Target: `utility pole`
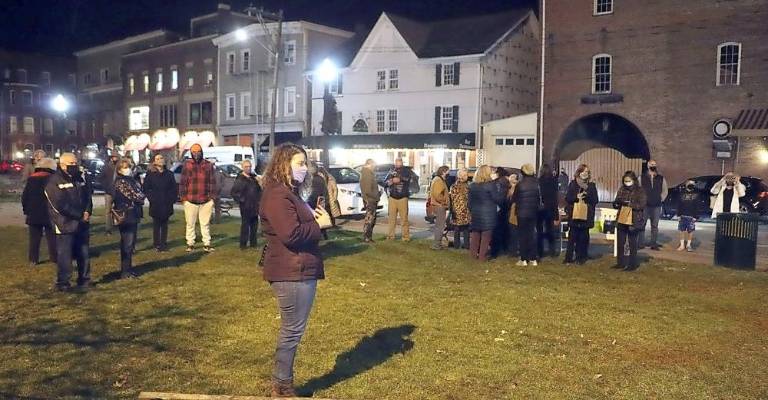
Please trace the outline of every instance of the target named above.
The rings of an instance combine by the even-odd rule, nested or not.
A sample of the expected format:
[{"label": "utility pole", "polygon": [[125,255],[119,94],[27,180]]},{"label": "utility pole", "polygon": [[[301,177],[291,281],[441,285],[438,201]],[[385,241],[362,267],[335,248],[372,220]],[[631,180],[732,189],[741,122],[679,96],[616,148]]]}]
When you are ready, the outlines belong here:
[{"label": "utility pole", "polygon": [[[270,158],[274,152],[275,144],[275,129],[277,115],[276,114],[278,93],[279,71],[281,63],[282,47],[282,36],[283,10],[279,10],[276,14],[266,12],[262,9],[251,6],[245,10],[250,15],[255,14],[258,19],[265,33],[270,37],[271,47],[268,51],[274,59],[273,84],[273,91],[271,101],[270,113],[271,117],[269,139],[269,154]],[[278,23],[276,37],[273,37],[271,32],[264,19],[265,16]]]}]

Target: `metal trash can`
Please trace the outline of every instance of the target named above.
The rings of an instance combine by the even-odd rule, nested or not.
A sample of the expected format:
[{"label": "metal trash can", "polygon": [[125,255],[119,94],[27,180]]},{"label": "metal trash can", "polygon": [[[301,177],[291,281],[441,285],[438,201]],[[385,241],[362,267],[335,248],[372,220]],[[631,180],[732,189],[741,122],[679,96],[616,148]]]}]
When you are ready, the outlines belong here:
[{"label": "metal trash can", "polygon": [[759,217],[753,214],[739,213],[721,213],[717,215],[715,238],[714,265],[742,269],[755,269],[756,263],[757,241],[758,235]]}]

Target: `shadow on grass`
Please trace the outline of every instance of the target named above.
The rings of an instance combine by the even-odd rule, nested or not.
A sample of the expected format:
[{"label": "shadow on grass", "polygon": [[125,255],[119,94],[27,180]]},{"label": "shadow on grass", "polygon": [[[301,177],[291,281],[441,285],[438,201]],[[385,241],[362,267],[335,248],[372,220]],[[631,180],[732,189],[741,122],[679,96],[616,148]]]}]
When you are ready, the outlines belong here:
[{"label": "shadow on grass", "polygon": [[319,377],[313,378],[296,390],[301,396],[312,396],[315,392],[327,389],[339,383],[370,370],[382,364],[396,354],[404,354],[414,348],[414,343],[409,337],[414,331],[416,327],[411,324],[381,329],[372,335],[362,338],[355,347],[337,356],[334,369]]},{"label": "shadow on grass", "polygon": [[[136,275],[141,276],[163,268],[179,267],[189,263],[193,263],[199,260],[206,254],[200,250],[194,252],[188,253],[170,258],[155,260],[134,266],[133,270]],[[120,279],[121,272],[118,270],[109,273],[105,275],[98,281],[93,284],[95,285],[101,285],[110,283]]]}]

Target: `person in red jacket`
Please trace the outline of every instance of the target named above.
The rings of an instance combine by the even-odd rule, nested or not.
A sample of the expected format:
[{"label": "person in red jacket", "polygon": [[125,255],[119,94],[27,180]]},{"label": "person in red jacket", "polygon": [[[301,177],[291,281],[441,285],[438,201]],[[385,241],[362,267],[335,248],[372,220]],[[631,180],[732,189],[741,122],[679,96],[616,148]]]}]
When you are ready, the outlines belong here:
[{"label": "person in red jacket", "polygon": [[193,251],[196,238],[195,225],[199,219],[204,251],[208,253],[214,250],[211,244],[210,224],[214,206],[214,196],[216,192],[216,185],[213,164],[203,158],[203,148],[198,144],[194,144],[190,149],[192,158],[185,161],[182,171],[179,190],[184,209],[186,225],[187,252]]},{"label": "person in red jacket", "polygon": [[297,189],[307,176],[306,154],[302,148],[292,144],[284,144],[277,148],[262,178],[264,188],[260,204],[259,216],[262,222],[262,229],[267,241],[262,257],[263,277],[271,286],[277,300],[281,317],[281,326],[277,342],[273,375],[272,397],[296,397],[293,385],[293,367],[296,350],[304,333],[317,289],[317,281],[324,278],[323,260],[318,246],[323,233],[315,219],[328,213],[322,208],[313,209],[298,196]]}]

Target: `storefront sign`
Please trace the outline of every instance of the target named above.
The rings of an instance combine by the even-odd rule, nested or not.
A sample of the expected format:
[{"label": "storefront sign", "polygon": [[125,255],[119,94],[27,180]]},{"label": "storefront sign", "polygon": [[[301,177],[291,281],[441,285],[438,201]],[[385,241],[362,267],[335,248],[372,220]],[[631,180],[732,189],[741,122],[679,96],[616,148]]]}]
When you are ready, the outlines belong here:
[{"label": "storefront sign", "polygon": [[351,149],[382,149],[382,146],[379,144],[353,144]]},{"label": "storefront sign", "polygon": [[365,120],[361,118],[356,120],[353,126],[353,132],[362,132],[366,133],[369,132],[368,125]]},{"label": "storefront sign", "polygon": [[445,144],[431,144],[425,143],[424,146],[425,149],[446,149],[449,147]]}]

